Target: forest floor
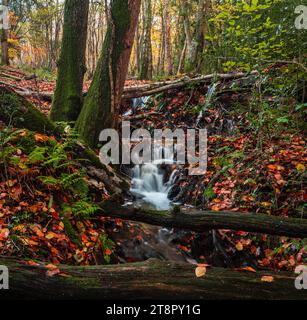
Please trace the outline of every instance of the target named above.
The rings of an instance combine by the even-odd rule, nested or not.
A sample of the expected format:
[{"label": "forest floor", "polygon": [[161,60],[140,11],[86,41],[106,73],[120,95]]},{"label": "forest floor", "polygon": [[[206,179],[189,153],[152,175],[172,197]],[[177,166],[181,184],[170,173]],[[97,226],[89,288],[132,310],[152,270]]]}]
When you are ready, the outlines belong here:
[{"label": "forest floor", "polygon": [[[146,255],[159,257],[159,241],[152,245],[152,252],[143,252],[145,243],[159,232],[159,228],[93,215],[97,209],[89,199],[90,191],[81,183],[90,179],[70,150],[69,137],[60,139],[23,130],[8,130],[1,139],[1,151],[4,158],[0,160],[0,255],[15,256],[30,260],[26,263],[35,265],[35,259],[57,264],[71,264],[84,265],[114,262],[131,262],[145,260]],[[285,127],[280,131],[268,124],[260,127],[255,124],[255,111],[251,110],[252,96],[236,92],[226,92],[220,95],[206,108],[199,124],[199,108],[207,99],[208,85],[161,94],[150,101],[149,106],[124,119],[131,120],[133,127],[158,128],[188,128],[204,125],[209,129],[208,174],[190,179],[186,174],[186,167],[179,168],[180,176],[177,183],[176,201],[214,211],[252,212],[273,215],[305,218],[304,206],[307,197],[304,183],[307,156],[305,136],[298,130],[289,130]],[[193,261],[214,265],[235,267],[245,271],[254,272],[258,269],[293,270],[298,265],[307,262],[307,241],[303,240],[224,230],[219,230],[214,236],[209,232],[202,234],[191,232],[177,232],[171,242],[171,250],[161,258]],[[19,69],[1,70],[0,82],[10,83],[37,92],[53,92],[55,82],[36,79],[25,80],[26,74]],[[47,115],[50,110],[50,103],[33,97],[28,98]],[[50,275],[56,274],[59,270],[50,265]],[[75,188],[70,188],[67,181],[76,180]],[[106,186],[103,190],[103,197],[110,197]],[[131,80],[126,85],[135,85],[143,82]],[[7,77],[3,73],[22,79],[18,80]],[[213,238],[220,244],[217,251]],[[81,210],[89,215],[80,216]],[[88,82],[83,90],[88,88]]]}]

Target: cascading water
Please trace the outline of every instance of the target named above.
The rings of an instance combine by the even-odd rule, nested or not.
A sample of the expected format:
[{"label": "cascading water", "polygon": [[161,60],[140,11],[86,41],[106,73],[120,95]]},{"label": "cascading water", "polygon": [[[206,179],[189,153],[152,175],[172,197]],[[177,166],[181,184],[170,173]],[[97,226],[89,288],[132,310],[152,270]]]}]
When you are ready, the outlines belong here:
[{"label": "cascading water", "polygon": [[176,180],[176,176],[177,170],[173,171],[169,179],[165,184],[164,179],[165,172],[161,168],[161,163],[167,163],[172,164],[175,162],[171,158],[171,154],[164,149],[165,160],[157,160],[147,164],[141,165],[137,165],[133,168],[132,173],[132,187],[131,192],[141,199],[146,203],[153,205],[156,209],[161,210],[168,210],[171,206],[171,202],[168,197],[168,193],[174,184]]}]

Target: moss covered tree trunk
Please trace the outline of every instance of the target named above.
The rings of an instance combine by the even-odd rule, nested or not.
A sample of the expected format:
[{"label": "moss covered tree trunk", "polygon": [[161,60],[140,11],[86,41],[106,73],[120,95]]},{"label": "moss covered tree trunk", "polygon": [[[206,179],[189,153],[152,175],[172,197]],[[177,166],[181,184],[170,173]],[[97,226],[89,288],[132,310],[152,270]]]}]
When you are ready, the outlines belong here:
[{"label": "moss covered tree trunk", "polygon": [[202,57],[205,43],[205,17],[209,7],[209,1],[205,0],[198,0],[198,7],[196,17],[196,23],[195,30],[196,31],[192,32],[188,13],[189,7],[188,1],[182,0],[183,7],[185,12],[184,16],[185,34],[186,32],[187,47],[186,72],[200,72],[201,65],[202,61]]},{"label": "moss covered tree trunk", "polygon": [[[81,267],[60,265],[59,269],[66,276],[56,275],[50,278],[46,274],[47,269],[42,264],[35,266],[30,266],[11,258],[0,257],[0,264],[9,267],[9,284],[10,290],[0,290],[0,300],[10,299],[35,300],[60,300],[74,299],[83,300],[105,300],[166,299],[178,300],[195,299],[296,299],[305,300],[307,294],[302,290],[297,290],[294,285],[296,274],[288,272],[257,271],[257,273],[215,268],[208,268],[206,274],[198,279],[195,274],[195,266],[190,264],[178,263],[168,261],[164,262],[152,259],[142,263],[104,266]],[[269,283],[261,280],[263,276],[272,277],[273,281]]]},{"label": "moss covered tree trunk", "polygon": [[82,94],[84,74],[86,70],[85,62],[85,58],[88,18],[89,4],[89,0],[66,0],[65,4],[64,21],[64,27],[61,54],[59,59],[57,84],[55,92],[53,104],[51,112],[51,119],[55,121],[76,121],[81,110],[82,106]]},{"label": "moss covered tree trunk", "polygon": [[98,63],[94,78],[84,103],[83,108],[77,122],[76,127],[81,136],[90,146],[94,146],[98,144],[98,138],[101,131],[106,128],[116,128],[118,124],[119,111],[119,107],[127,74],[131,52],[138,19],[140,8],[141,0],[112,0],[108,19],[108,28],[103,47],[101,56]]},{"label": "moss covered tree trunk", "polygon": [[44,133],[49,133],[56,134],[56,128],[54,124],[43,114],[28,101],[26,99],[19,95],[11,89],[4,87],[0,87],[0,121],[6,125],[18,128],[24,128],[32,131]]}]

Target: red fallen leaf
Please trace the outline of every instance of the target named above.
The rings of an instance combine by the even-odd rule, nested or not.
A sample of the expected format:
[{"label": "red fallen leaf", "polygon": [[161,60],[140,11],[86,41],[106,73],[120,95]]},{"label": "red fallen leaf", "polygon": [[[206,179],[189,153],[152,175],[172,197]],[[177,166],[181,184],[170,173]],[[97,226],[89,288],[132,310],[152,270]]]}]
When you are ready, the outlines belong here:
[{"label": "red fallen leaf", "polygon": [[179,245],[178,248],[186,252],[189,252],[189,249],[185,246]]},{"label": "red fallen leaf", "polygon": [[113,253],[112,252],[110,249],[106,249],[104,252],[105,255],[109,256]]}]

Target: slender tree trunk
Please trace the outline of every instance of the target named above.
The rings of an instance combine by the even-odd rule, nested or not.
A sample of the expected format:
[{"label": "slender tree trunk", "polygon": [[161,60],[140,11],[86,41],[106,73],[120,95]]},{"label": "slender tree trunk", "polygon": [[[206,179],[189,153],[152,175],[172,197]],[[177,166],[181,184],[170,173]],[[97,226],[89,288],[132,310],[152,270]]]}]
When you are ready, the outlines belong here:
[{"label": "slender tree trunk", "polygon": [[204,46],[205,28],[205,24],[204,20],[206,12],[207,4],[209,3],[208,0],[199,0],[196,18],[196,26],[194,34],[191,30],[191,25],[189,19],[189,8],[187,0],[182,0],[182,5],[184,9],[184,24],[186,36],[187,44],[187,49],[186,72],[196,72],[200,70]]},{"label": "slender tree trunk", "polygon": [[160,47],[159,58],[158,63],[157,74],[162,75],[164,74],[165,70],[165,25],[164,14],[164,10],[162,6],[161,11],[161,32]]},{"label": "slender tree trunk", "polygon": [[85,57],[87,34],[89,0],[66,0],[65,4],[63,37],[61,53],[58,68],[58,77],[51,114],[51,119],[57,121],[75,121],[80,113],[82,105],[82,94],[84,75],[86,70],[85,61]]},{"label": "slender tree trunk", "polygon": [[187,41],[185,41],[184,46],[182,50],[179,62],[177,74],[181,74],[184,68],[184,63],[186,55],[187,47]]},{"label": "slender tree trunk", "polygon": [[151,79],[152,77],[152,48],[151,39],[152,17],[152,5],[151,0],[145,0],[143,4],[143,34],[142,38],[143,40],[143,44],[141,54],[141,62],[140,79]]},{"label": "slender tree trunk", "polygon": [[169,0],[165,0],[164,5],[164,19],[165,27],[164,31],[165,37],[165,43],[166,63],[166,69],[167,75],[172,75],[173,73],[173,64],[172,55],[171,36],[170,16],[169,9],[170,7]]},{"label": "slender tree trunk", "polygon": [[94,78],[84,103],[84,106],[78,119],[76,127],[82,138],[91,146],[97,146],[100,132],[106,128],[117,128],[118,124],[119,108],[129,65],[129,61],[131,53],[140,10],[141,0],[112,0],[111,7],[108,17],[108,28],[101,56],[95,73]]},{"label": "slender tree trunk", "polygon": [[[1,31],[1,52],[2,50],[1,57],[1,64],[4,65],[9,65],[9,61],[8,40],[8,35],[9,31],[3,27],[3,28]],[[9,2],[8,0],[3,0],[1,5],[8,6]]]}]

